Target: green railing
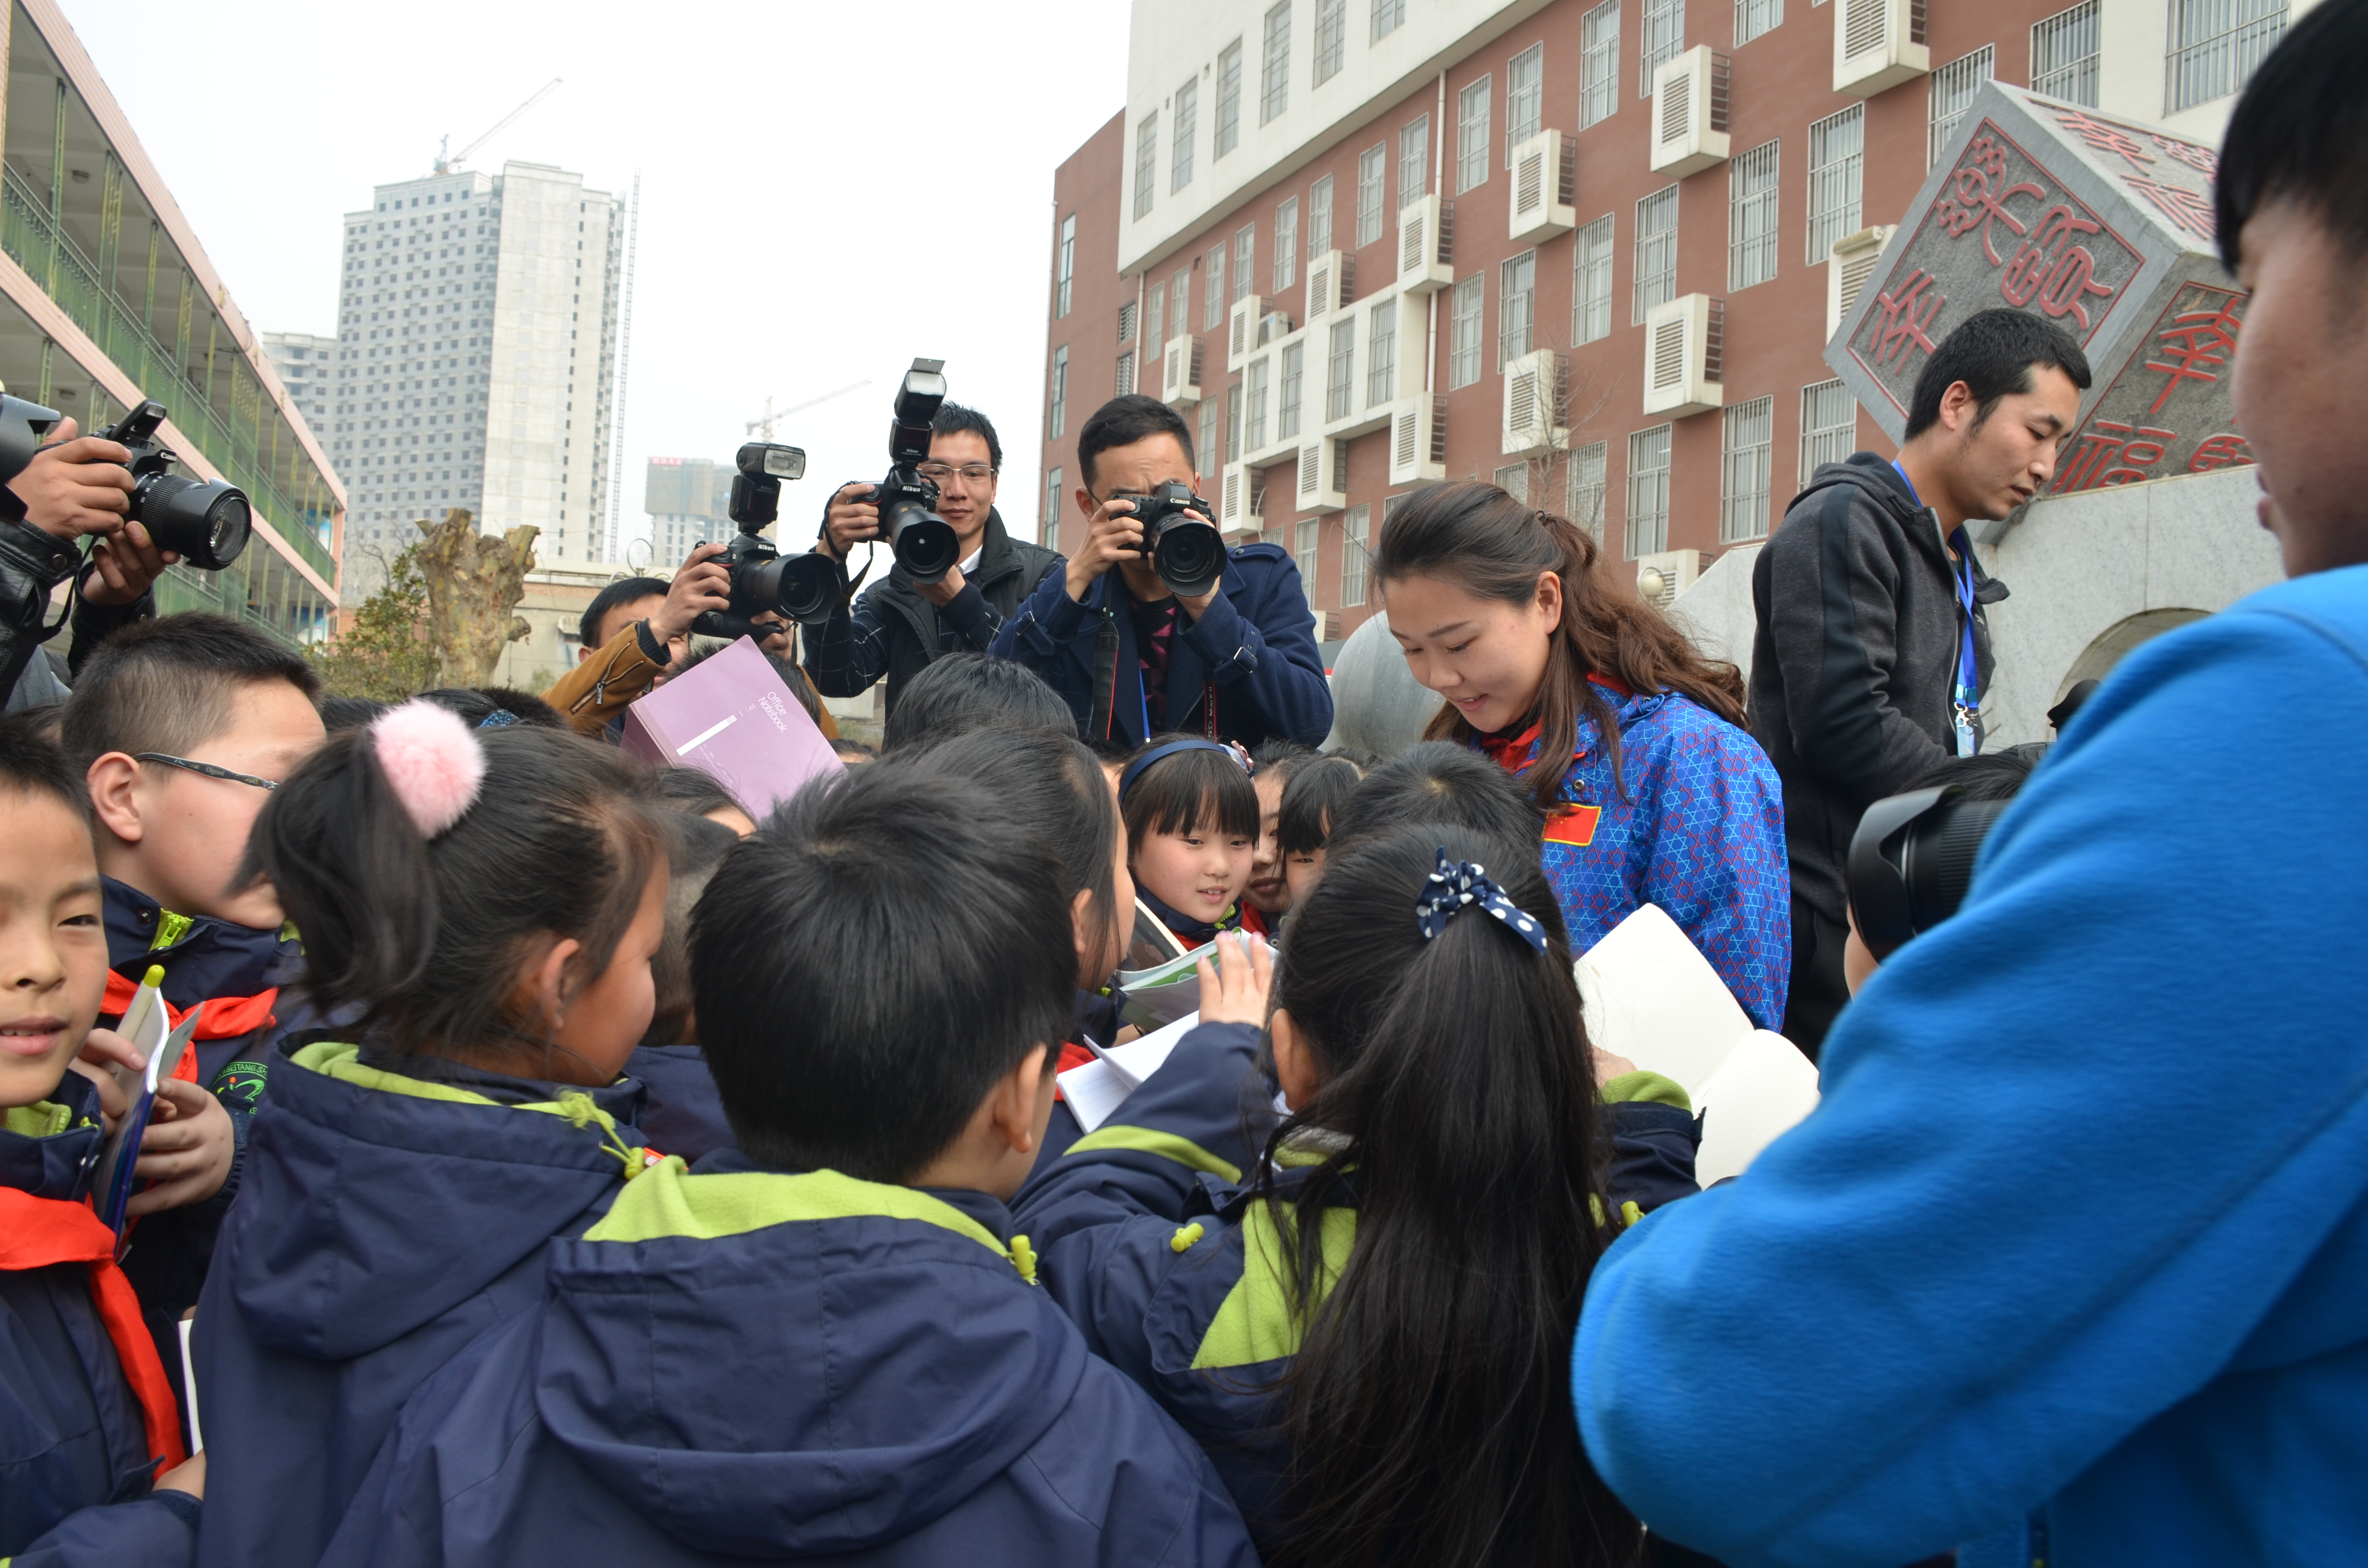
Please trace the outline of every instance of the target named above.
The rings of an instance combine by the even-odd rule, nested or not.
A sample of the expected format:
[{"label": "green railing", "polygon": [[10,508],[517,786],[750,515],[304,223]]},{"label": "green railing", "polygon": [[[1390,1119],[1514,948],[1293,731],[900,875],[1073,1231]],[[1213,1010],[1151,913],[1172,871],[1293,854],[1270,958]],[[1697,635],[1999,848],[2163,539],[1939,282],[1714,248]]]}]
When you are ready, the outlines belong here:
[{"label": "green railing", "polygon": [[174,423],[224,477],[246,493],[256,513],[333,586],[336,566],[319,533],[330,521],[326,509],[301,506],[264,466],[252,437],[242,437],[218,413],[206,394],[189,381],[176,356],[151,334],[135,312],[100,282],[98,268],[51,222],[43,201],[11,167],[0,184],[0,246],[51,294],[52,299],[143,392],[167,406]]}]

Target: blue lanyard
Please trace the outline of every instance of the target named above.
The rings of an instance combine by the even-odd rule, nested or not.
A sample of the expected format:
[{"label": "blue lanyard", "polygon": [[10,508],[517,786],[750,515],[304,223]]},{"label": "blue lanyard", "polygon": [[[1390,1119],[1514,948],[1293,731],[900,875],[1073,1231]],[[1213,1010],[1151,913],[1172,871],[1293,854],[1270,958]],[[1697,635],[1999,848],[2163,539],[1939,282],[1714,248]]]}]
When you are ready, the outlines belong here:
[{"label": "blue lanyard", "polygon": [[[1956,557],[1950,574],[1961,608],[1961,643],[1953,700],[1952,723],[1958,756],[1972,756],[1977,752],[1980,740],[1976,727],[1980,699],[1979,682],[1974,631],[1976,600],[1970,541],[1962,526],[1948,537]],[[1920,508],[1921,499],[1905,469],[1895,459],[1893,465]]]}]

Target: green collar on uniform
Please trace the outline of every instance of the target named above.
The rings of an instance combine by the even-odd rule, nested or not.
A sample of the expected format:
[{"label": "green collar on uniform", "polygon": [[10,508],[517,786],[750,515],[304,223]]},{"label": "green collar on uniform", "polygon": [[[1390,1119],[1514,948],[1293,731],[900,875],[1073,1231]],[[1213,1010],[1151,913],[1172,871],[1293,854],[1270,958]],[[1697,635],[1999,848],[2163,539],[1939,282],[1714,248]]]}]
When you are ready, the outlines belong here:
[{"label": "green collar on uniform", "polygon": [[528,1111],[557,1116],[580,1128],[598,1126],[605,1147],[620,1161],[628,1182],[642,1175],[646,1166],[643,1151],[628,1148],[617,1131],[613,1118],[580,1090],[563,1090],[554,1100],[511,1105],[453,1085],[414,1078],[361,1063],[358,1044],[317,1040],[296,1051],[290,1059],[297,1065],[363,1089],[444,1102]]},{"label": "green collar on uniform", "polygon": [[1295,1355],[1303,1343],[1307,1320],[1321,1307],[1345,1269],[1354,1244],[1357,1215],[1352,1208],[1326,1207],[1318,1224],[1322,1258],[1314,1298],[1304,1313],[1293,1310],[1283,1246],[1276,1215],[1278,1206],[1295,1226],[1296,1207],[1257,1199],[1246,1206],[1239,1225],[1244,1249],[1242,1276],[1220,1305],[1190,1365],[1197,1370],[1248,1366]]},{"label": "green collar on uniform", "polygon": [[943,1201],[911,1188],[861,1180],[827,1169],[798,1174],[745,1171],[691,1176],[680,1157],[667,1157],[630,1186],[598,1222],[584,1233],[586,1241],[636,1243],[675,1236],[713,1241],[785,1223],[879,1216],[929,1224],[970,1238],[1016,1267],[1024,1280],[1034,1283],[1034,1256],[1024,1236],[1014,1236],[1008,1247],[982,1224]]},{"label": "green collar on uniform", "polygon": [[30,1105],[6,1108],[3,1119],[6,1133],[35,1140],[56,1136],[72,1130],[75,1124],[74,1112],[68,1106],[51,1101],[40,1101]]}]

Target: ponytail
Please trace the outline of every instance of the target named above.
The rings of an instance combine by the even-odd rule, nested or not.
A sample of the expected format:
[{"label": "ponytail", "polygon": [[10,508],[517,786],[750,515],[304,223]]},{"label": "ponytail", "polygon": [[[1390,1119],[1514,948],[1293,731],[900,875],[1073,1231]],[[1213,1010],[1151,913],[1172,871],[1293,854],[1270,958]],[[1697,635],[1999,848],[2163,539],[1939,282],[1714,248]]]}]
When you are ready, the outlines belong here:
[{"label": "ponytail", "polygon": [[[1292,1448],[1290,1528],[1278,1562],[1627,1562],[1638,1549],[1637,1527],[1593,1473],[1579,1447],[1565,1369],[1587,1278],[1607,1242],[1593,1074],[1562,918],[1534,859],[1487,865],[1507,896],[1543,931],[1545,943],[1466,906],[1424,938],[1415,908],[1442,847],[1452,859],[1489,861],[1484,840],[1459,830],[1409,826],[1362,842],[1330,865],[1293,922],[1275,974],[1274,998],[1319,1062],[1321,1088],[1272,1134],[1254,1190],[1282,1243],[1287,1299],[1305,1335],[1281,1386]],[[1324,1248],[1326,1210],[1354,1209],[1356,1229],[1345,1264]],[[1298,1158],[1287,1201],[1277,1182],[1288,1144],[1328,1151],[1312,1171]]]},{"label": "ponytail", "polygon": [[658,819],[636,799],[637,770],[614,753],[566,733],[522,725],[467,733],[475,778],[424,778],[419,756],[396,754],[390,724],[410,710],[399,708],[367,728],[336,733],[270,795],[250,837],[243,877],[260,874],[272,883],[305,946],[307,997],[324,1015],[350,1017],[358,1037],[391,1054],[519,1054],[529,1075],[541,1075],[524,1040],[540,1020],[518,1016],[511,1000],[519,964],[538,938],[575,938],[582,946],[564,982],[572,992],[603,973],[637,912],[650,876],[665,862],[669,836]]},{"label": "ponytail", "polygon": [[[1562,585],[1563,603],[1538,700],[1538,762],[1527,782],[1540,809],[1554,811],[1576,745],[1577,719],[1583,714],[1595,727],[1624,797],[1619,726],[1611,708],[1588,676],[1600,675],[1640,695],[1677,691],[1732,724],[1744,723],[1744,681],[1735,664],[1707,659],[1611,564],[1603,561],[1598,541],[1564,517],[1528,507],[1497,486],[1469,481],[1419,491],[1384,524],[1375,559],[1376,578],[1383,584],[1417,574],[1453,582],[1477,596],[1520,605],[1532,602],[1542,573],[1555,572]],[[1452,705],[1442,704],[1423,737],[1469,743],[1475,732]]]}]

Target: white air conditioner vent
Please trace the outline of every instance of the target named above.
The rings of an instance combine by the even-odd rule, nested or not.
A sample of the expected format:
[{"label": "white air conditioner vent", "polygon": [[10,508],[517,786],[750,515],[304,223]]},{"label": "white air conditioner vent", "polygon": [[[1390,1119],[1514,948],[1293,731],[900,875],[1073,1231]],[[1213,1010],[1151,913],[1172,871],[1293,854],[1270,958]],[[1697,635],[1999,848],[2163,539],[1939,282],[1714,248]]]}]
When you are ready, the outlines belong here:
[{"label": "white air conditioner vent", "polygon": [[1257,330],[1261,320],[1268,312],[1269,301],[1265,296],[1251,294],[1233,301],[1228,313],[1227,359],[1229,370],[1239,370],[1243,358],[1260,346],[1257,339]]},{"label": "white air conditioner vent", "polygon": [[1500,449],[1507,456],[1531,456],[1554,450],[1566,443],[1568,434],[1561,419],[1566,374],[1565,357],[1543,348],[1507,361],[1503,374],[1503,417]]},{"label": "white air conditioner vent", "polygon": [[1163,358],[1162,401],[1179,409],[1191,407],[1201,401],[1201,349],[1200,337],[1189,335],[1169,339],[1166,342]]},{"label": "white air conditioner vent", "polygon": [[1412,294],[1432,293],[1453,283],[1452,258],[1452,208],[1434,193],[1399,210],[1399,255],[1398,283],[1402,291]]},{"label": "white air conditioner vent", "polygon": [[1349,305],[1354,299],[1354,256],[1336,250],[1328,250],[1309,260],[1305,318],[1310,324]]},{"label": "white air conditioner vent", "polygon": [[1646,314],[1643,409],[1645,415],[1679,418],[1718,408],[1724,404],[1723,372],[1724,300],[1691,293],[1653,307]]},{"label": "white air conditioner vent", "polygon": [[1879,265],[1884,245],[1896,226],[1880,225],[1855,233],[1833,243],[1827,264],[1827,338],[1829,343],[1850,315],[1858,299]]},{"label": "white air conditioner vent", "polygon": [[1513,244],[1533,244],[1568,232],[1576,226],[1574,212],[1576,173],[1575,143],[1560,131],[1549,129],[1515,145],[1510,156],[1512,197],[1509,236]]},{"label": "white air conditioner vent", "polygon": [[1220,531],[1230,539],[1256,535],[1264,528],[1263,508],[1265,488],[1262,472],[1242,464],[1228,464],[1224,471],[1219,521]]},{"label": "white air conditioner vent", "polygon": [[1446,428],[1444,395],[1419,392],[1395,404],[1392,416],[1390,484],[1433,483],[1445,477]]},{"label": "white air conditioner vent", "polygon": [[1930,72],[1930,51],[1923,35],[1924,0],[1839,0],[1834,30],[1832,89],[1868,98]]},{"label": "white air conditioner vent", "polygon": [[1656,67],[1650,166],[1654,172],[1680,178],[1719,164],[1729,156],[1728,114],[1729,70],[1727,58],[1704,45],[1687,51]]},{"label": "white air conditioner vent", "polygon": [[1346,509],[1340,445],[1326,438],[1303,442],[1298,449],[1296,489],[1296,506],[1300,512],[1326,512]]},{"label": "white air conditioner vent", "polygon": [[1258,324],[1253,347],[1264,347],[1290,335],[1294,329],[1294,324],[1286,313],[1276,310],[1263,314]]}]

